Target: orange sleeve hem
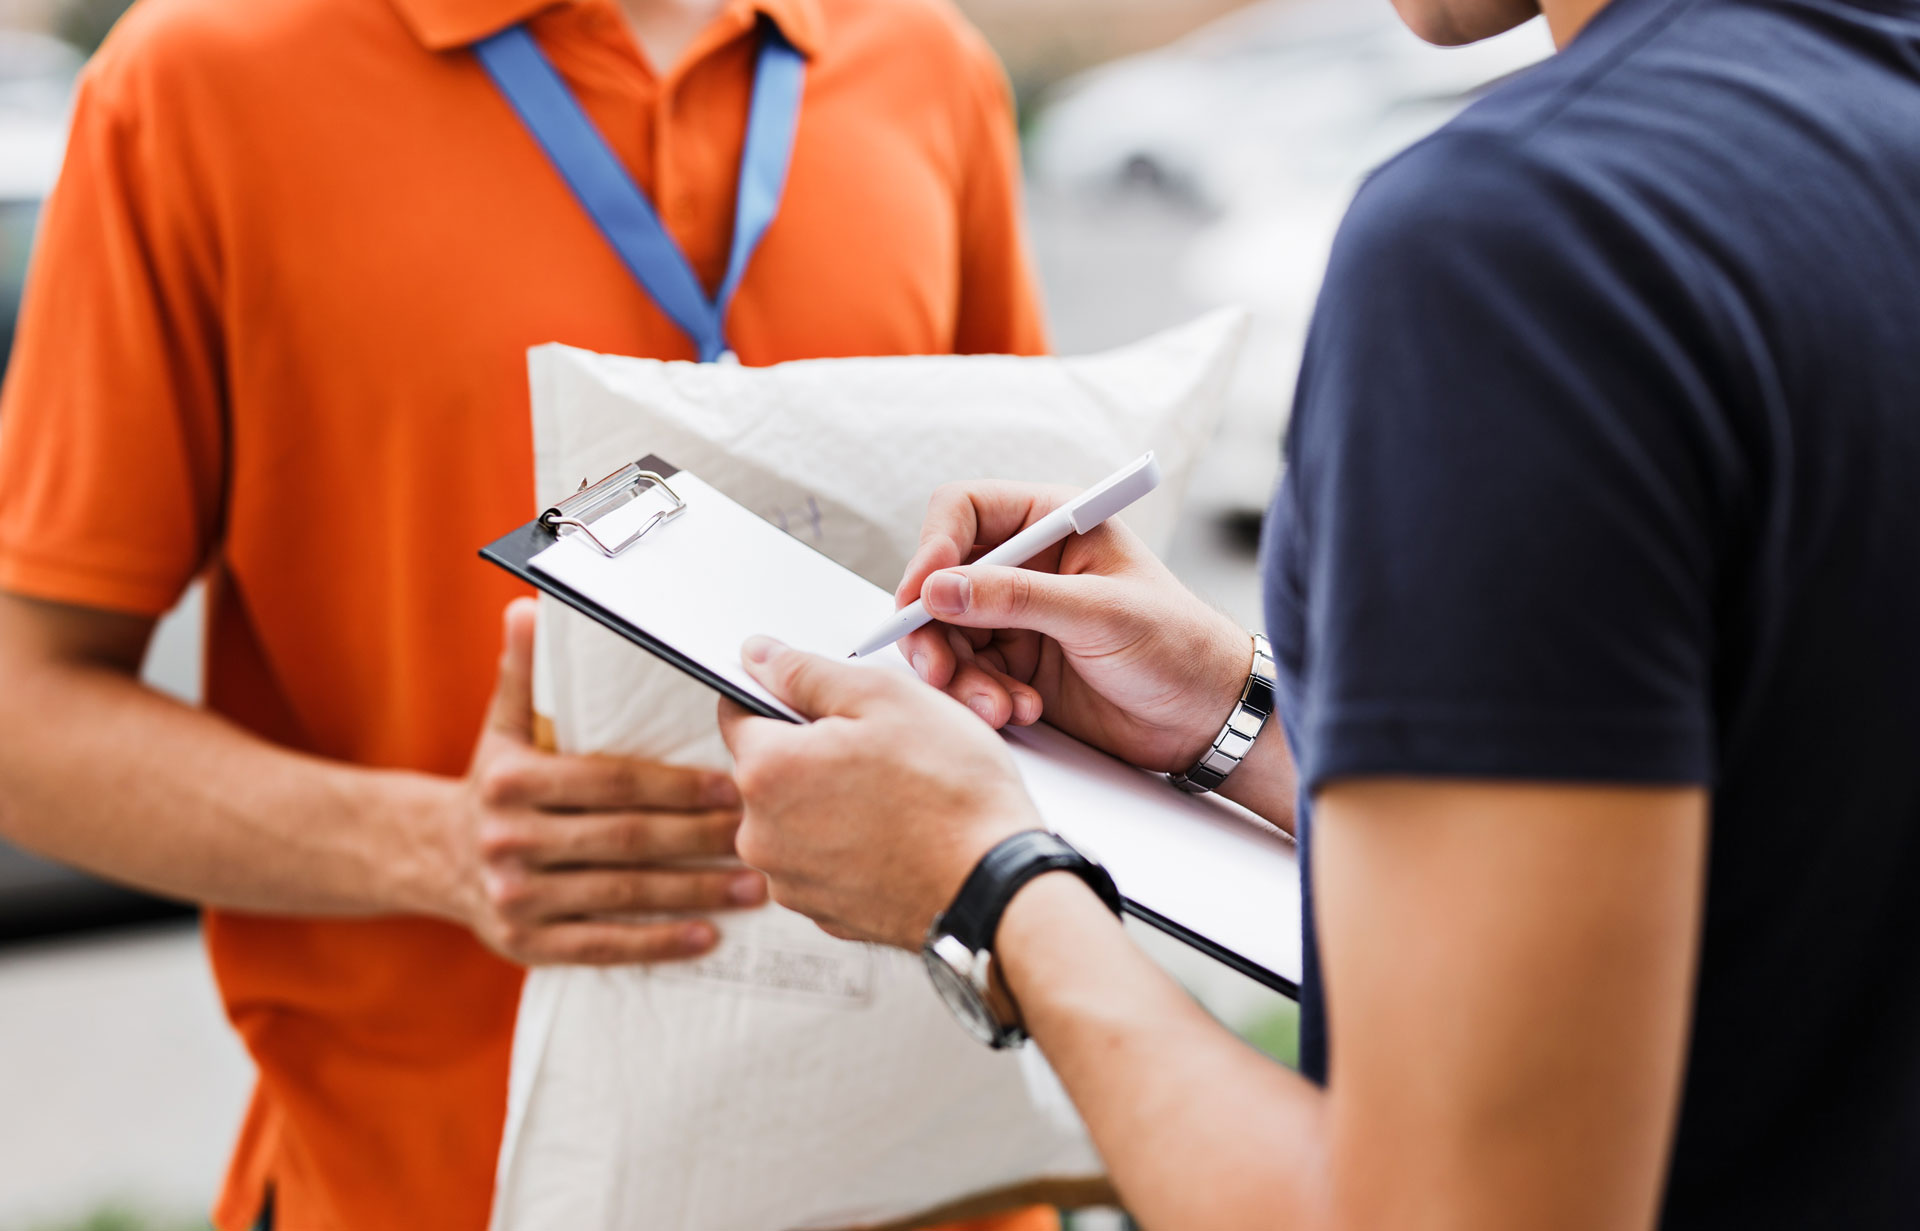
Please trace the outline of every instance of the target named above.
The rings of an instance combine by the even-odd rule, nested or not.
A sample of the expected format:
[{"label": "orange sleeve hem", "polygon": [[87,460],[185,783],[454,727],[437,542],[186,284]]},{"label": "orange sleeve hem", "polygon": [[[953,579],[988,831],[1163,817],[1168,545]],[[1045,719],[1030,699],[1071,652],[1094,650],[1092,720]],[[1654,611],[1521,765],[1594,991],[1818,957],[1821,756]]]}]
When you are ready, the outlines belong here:
[{"label": "orange sleeve hem", "polygon": [[159,617],[174,606],[183,588],[174,578],[145,577],[66,560],[10,542],[0,541],[0,590],[25,597],[134,615]]}]

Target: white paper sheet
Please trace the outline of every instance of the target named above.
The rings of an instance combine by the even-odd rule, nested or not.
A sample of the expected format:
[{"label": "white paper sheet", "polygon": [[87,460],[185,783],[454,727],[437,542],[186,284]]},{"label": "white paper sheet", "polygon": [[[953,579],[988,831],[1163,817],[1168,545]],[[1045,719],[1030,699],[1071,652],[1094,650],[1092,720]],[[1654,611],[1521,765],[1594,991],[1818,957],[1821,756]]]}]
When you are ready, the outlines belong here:
[{"label": "white paper sheet", "polygon": [[[580,593],[736,685],[791,714],[747,675],[738,655],[741,644],[755,633],[772,636],[792,646],[838,658],[893,610],[892,596],[755,515],[687,471],[669,480],[688,508],[612,560],[578,535],[569,535],[531,560],[531,567]],[[1007,730],[1022,777],[1048,826],[1107,865],[1124,895],[1151,912],[1297,985],[1301,971],[1299,881],[1293,845],[1280,831],[1222,799],[1192,796],[1048,727]],[[660,508],[664,499],[648,494],[600,519],[594,532],[617,543]],[[874,669],[907,669],[894,651],[860,660]]]}]

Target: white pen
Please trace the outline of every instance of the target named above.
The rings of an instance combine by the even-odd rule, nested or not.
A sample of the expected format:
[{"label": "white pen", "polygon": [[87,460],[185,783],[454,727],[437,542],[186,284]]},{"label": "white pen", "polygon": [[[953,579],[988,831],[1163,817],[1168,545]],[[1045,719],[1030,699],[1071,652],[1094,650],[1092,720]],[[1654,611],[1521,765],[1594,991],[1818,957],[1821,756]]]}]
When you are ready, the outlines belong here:
[{"label": "white pen", "polygon": [[[1072,533],[1087,533],[1156,488],[1162,476],[1154,454],[1150,451],[1078,497],[1056,509],[971,563],[978,565],[1022,565]],[[934,619],[918,599],[886,620],[856,647],[848,658],[862,658],[896,642]]]}]

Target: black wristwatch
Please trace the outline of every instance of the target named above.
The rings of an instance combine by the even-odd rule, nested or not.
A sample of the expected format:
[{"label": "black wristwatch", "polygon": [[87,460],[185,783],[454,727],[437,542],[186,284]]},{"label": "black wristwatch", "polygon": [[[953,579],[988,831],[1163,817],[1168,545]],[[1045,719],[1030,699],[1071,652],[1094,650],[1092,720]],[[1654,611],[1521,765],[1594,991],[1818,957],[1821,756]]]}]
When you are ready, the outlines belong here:
[{"label": "black wristwatch", "polygon": [[1108,871],[1056,835],[1042,830],[1031,830],[1008,837],[985,854],[963,884],[952,904],[932,922],[921,952],[936,990],[964,1027],[981,1042],[998,1050],[1020,1045],[1027,1037],[1021,1023],[1000,1021],[987,997],[992,971],[992,946],[1002,914],[1016,892],[1036,877],[1052,871],[1069,871],[1081,877],[1117,915],[1123,902]]}]

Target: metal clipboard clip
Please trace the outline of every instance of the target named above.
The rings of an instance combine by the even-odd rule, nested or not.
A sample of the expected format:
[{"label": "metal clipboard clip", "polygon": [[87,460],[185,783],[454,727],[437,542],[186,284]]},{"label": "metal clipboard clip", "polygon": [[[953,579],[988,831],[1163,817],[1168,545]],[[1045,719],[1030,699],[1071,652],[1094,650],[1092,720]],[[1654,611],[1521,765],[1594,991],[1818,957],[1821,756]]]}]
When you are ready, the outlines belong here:
[{"label": "metal clipboard clip", "polygon": [[[606,558],[617,557],[657,527],[678,516],[687,506],[661,475],[635,461],[590,486],[584,481],[576,493],[541,514],[538,523],[557,536],[564,532],[582,533]],[[664,493],[671,505],[656,512],[622,541],[610,546],[592,531],[592,523],[656,488]]]}]

